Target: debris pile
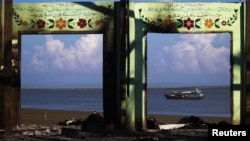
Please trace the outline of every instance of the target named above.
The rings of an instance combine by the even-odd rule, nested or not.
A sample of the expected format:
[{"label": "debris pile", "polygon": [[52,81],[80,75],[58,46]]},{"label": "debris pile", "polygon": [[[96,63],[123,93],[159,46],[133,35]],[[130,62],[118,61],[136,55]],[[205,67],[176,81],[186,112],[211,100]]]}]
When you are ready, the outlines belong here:
[{"label": "debris pile", "polygon": [[14,135],[11,137],[5,137],[0,131],[0,140],[3,141],[44,141],[53,140],[57,141],[64,140],[72,140],[76,141],[84,139],[86,141],[93,141],[102,140],[111,141],[115,140],[124,141],[133,141],[137,140],[152,141],[168,140],[173,141],[177,140],[190,141],[196,139],[200,141],[205,141],[207,136],[207,128],[201,128],[204,124],[201,118],[190,116],[192,117],[185,117],[179,121],[179,123],[184,123],[190,126],[187,127],[171,130],[160,130],[158,121],[153,117],[149,117],[147,120],[147,130],[143,131],[134,132],[114,131],[105,131],[104,120],[102,116],[98,112],[94,112],[85,119],[86,120],[80,119],[66,120],[57,124],[48,126],[32,124],[34,125],[27,125],[29,126],[23,124],[16,127],[13,131]]}]

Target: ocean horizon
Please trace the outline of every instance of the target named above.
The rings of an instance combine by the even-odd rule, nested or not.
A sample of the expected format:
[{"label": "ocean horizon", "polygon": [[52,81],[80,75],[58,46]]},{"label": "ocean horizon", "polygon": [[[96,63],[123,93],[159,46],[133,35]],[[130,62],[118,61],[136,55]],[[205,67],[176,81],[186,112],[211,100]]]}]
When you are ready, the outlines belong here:
[{"label": "ocean horizon", "polygon": [[[224,86],[208,86],[204,87],[190,87],[168,88],[148,88],[147,93],[146,104],[147,108],[147,114],[175,115],[183,115],[208,116],[229,117],[231,116],[230,109],[230,87]],[[45,109],[62,110],[85,111],[96,111],[103,112],[103,105],[102,88],[46,88],[41,89],[41,88],[36,89],[32,88],[33,89],[21,89],[21,108]],[[179,91],[184,90],[189,90],[194,88],[198,88],[202,90],[205,96],[205,98],[201,100],[174,100],[166,99],[164,95],[165,93],[169,93],[175,90]]]},{"label": "ocean horizon", "polygon": [[[214,86],[174,86],[176,87],[172,86],[159,86],[149,87],[146,89],[186,89],[201,88],[201,89],[206,88],[204,89],[211,88],[230,88],[230,86],[226,85],[221,85],[217,86],[218,85]],[[52,89],[50,90],[57,89],[104,89],[100,87],[62,87],[64,88],[58,87],[29,87],[31,88],[27,87],[25,88],[21,88],[21,90],[24,89],[22,90],[29,89]]]}]

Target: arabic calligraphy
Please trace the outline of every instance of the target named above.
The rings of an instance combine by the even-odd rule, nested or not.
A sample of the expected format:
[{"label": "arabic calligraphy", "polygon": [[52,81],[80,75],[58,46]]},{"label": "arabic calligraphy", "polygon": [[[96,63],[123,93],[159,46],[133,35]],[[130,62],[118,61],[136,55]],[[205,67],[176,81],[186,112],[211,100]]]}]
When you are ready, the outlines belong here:
[{"label": "arabic calligraphy", "polygon": [[168,3],[163,5],[161,5],[155,6],[157,5],[142,5],[141,7],[141,11],[139,12],[150,13],[156,13],[160,14],[164,16],[164,15],[171,14],[173,18],[174,17],[178,18],[179,17],[202,17],[206,16],[215,17],[220,17],[224,15],[222,14],[228,13],[226,14],[234,12],[235,8],[233,7],[225,7],[224,5],[216,6],[215,2],[212,6],[212,4],[198,3]]},{"label": "arabic calligraphy", "polygon": [[[90,28],[94,28],[99,27],[103,24],[106,23],[109,18],[112,14],[110,14],[113,10],[113,3],[99,3],[99,5],[92,3],[64,3],[55,3],[21,4],[17,4],[13,6],[13,14],[14,22],[19,26],[23,28],[52,29],[57,29],[61,30],[65,28],[69,29]],[[64,26],[59,26],[62,22]],[[100,6],[103,8],[100,10]],[[98,10],[93,10],[96,8]]]},{"label": "arabic calligraphy", "polygon": [[24,13],[28,14],[29,13],[34,13],[30,16],[33,16],[39,18],[43,18],[48,17],[55,18],[63,16],[85,16],[95,16],[101,13],[101,12],[93,10],[90,9],[90,8],[82,6],[83,5],[72,5],[72,3],[59,3],[55,4],[44,4],[40,5],[28,4],[24,5],[20,4],[18,5],[14,5],[14,10],[18,13]]},{"label": "arabic calligraphy", "polygon": [[227,26],[231,26],[238,21],[239,13],[239,5],[230,3],[231,4],[213,3],[161,3],[159,4],[153,3],[151,4],[138,4],[137,7],[138,8],[136,16],[139,19],[147,25],[160,26],[165,27],[171,24],[175,24],[177,28],[186,28],[186,30],[199,29],[204,28],[208,29],[217,28],[221,28]]}]

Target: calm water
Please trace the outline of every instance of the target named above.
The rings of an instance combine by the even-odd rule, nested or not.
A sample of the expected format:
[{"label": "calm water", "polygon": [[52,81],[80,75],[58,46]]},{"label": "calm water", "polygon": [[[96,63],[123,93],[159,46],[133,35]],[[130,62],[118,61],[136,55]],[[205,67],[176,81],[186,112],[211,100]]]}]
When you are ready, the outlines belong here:
[{"label": "calm water", "polygon": [[[169,93],[174,89],[149,89],[147,97],[147,114],[178,115],[215,116],[230,117],[230,88],[207,88],[202,90],[205,96],[205,98],[201,100],[169,100],[164,97],[164,92]],[[96,111],[103,112],[102,90],[92,89],[67,89],[47,90],[49,89],[41,90],[30,90],[26,89],[21,91],[21,107],[24,108],[50,109],[68,110],[85,111]]]}]

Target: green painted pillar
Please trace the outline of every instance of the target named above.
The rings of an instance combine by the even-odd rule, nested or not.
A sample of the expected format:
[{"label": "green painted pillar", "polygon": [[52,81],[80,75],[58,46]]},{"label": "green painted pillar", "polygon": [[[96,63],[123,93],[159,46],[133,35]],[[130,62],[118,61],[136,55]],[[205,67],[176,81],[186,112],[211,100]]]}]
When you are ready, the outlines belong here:
[{"label": "green painted pillar", "polygon": [[247,0],[246,3],[246,39],[245,37],[246,41],[246,71],[246,96],[244,101],[241,101],[245,103],[244,124],[250,124],[250,0]]}]

